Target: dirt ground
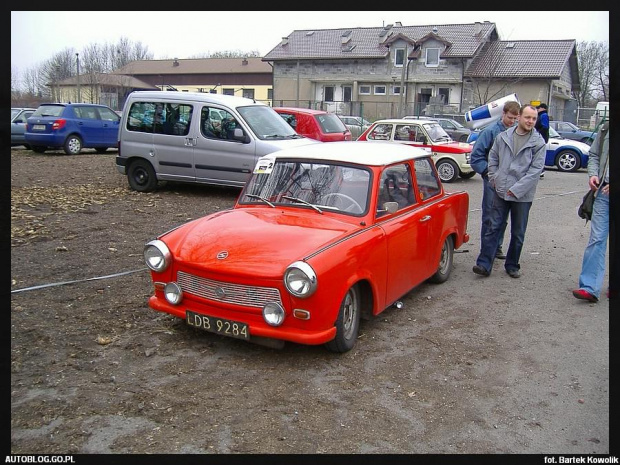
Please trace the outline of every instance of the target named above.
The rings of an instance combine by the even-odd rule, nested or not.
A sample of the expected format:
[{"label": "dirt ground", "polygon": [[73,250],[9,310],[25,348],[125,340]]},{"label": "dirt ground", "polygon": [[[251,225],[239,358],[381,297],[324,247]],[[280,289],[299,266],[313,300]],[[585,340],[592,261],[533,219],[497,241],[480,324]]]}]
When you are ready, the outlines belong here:
[{"label": "dirt ground", "polygon": [[446,185],[447,190],[466,190],[470,193],[469,242],[455,256],[452,277],[442,285],[423,284],[403,297],[403,309],[389,308],[373,321],[363,322],[356,347],[346,354],[333,354],[323,347],[288,344],[281,351],[195,330],[180,320],[147,308],[152,285],[142,257],[142,246],[157,234],[197,217],[233,206],[239,190],[168,183],[149,195],[133,192],[114,166],[115,151],[101,155],[89,150],[74,157],[57,151],[38,155],[22,148],[11,149],[11,263],[10,454],[83,454],[188,453],[213,454],[332,454],[609,454],[609,300],[603,297],[597,305],[575,300],[570,292],[576,285],[589,229],[575,212],[586,186],[586,172],[562,173],[549,169],[540,183],[530,218],[522,260],[522,279],[509,278],[498,261],[489,279],[471,273],[479,247],[481,178],[477,177]]}]

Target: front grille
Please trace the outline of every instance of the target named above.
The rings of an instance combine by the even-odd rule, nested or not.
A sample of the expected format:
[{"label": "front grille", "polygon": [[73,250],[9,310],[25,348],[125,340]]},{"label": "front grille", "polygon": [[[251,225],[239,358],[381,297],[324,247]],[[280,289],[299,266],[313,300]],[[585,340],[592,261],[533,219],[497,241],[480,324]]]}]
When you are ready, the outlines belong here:
[{"label": "front grille", "polygon": [[262,308],[266,303],[275,301],[282,305],[280,294],[278,288],[272,288],[241,285],[212,280],[196,276],[180,271],[177,273],[177,281],[183,292],[214,301],[224,302],[236,305]]}]

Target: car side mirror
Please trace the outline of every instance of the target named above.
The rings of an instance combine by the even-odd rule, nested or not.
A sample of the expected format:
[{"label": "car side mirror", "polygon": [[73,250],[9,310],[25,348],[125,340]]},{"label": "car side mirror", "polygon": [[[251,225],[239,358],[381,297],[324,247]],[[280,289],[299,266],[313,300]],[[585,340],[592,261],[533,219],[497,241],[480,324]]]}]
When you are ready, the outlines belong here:
[{"label": "car side mirror", "polygon": [[391,214],[395,213],[398,209],[398,203],[396,202],[385,202],[383,205],[383,210],[384,210]]},{"label": "car side mirror", "polygon": [[250,141],[250,137],[244,133],[244,131],[240,128],[235,128],[233,132],[233,138],[243,143],[249,143]]}]

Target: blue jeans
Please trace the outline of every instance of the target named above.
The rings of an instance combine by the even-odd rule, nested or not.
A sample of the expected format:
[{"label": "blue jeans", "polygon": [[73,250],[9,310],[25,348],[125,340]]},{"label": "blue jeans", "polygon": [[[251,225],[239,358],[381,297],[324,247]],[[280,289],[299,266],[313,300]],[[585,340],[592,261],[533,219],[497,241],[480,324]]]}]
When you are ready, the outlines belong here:
[{"label": "blue jeans", "polygon": [[605,261],[606,249],[609,231],[609,196],[600,191],[595,198],[591,223],[591,230],[589,240],[584,252],[581,273],[579,277],[579,288],[582,289],[599,298],[603,282],[605,270]]},{"label": "blue jeans", "polygon": [[524,241],[525,233],[527,226],[529,214],[532,202],[524,202],[508,201],[504,200],[493,191],[491,200],[490,221],[490,227],[486,230],[485,234],[482,238],[481,251],[476,261],[477,265],[491,272],[501,234],[506,227],[508,215],[510,214],[511,230],[511,236],[504,266],[506,270],[520,270],[519,261]]},{"label": "blue jeans", "polygon": [[[491,226],[491,213],[493,198],[495,191],[487,178],[483,178],[482,212],[481,218],[482,222],[481,229],[481,251],[482,249],[483,238]],[[503,226],[500,231],[498,245],[498,249],[502,249],[507,222],[504,222]]]}]

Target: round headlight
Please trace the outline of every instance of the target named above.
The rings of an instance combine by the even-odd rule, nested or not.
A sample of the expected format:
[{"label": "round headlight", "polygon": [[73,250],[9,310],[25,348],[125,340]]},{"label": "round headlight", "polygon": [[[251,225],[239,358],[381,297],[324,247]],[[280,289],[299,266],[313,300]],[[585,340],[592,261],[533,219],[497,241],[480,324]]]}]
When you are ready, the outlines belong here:
[{"label": "round headlight", "polygon": [[295,296],[304,298],[312,295],[316,290],[318,284],[316,274],[310,265],[302,261],[298,261],[291,264],[287,269],[285,273],[284,280],[285,285],[288,291]]},{"label": "round headlight", "polygon": [[160,240],[154,240],[146,243],[144,250],[144,258],[147,265],[151,270],[158,272],[164,271],[168,266],[170,262],[171,254],[168,248],[164,242]]},{"label": "round headlight", "polygon": [[183,295],[181,288],[174,282],[170,282],[165,285],[164,290],[164,295],[166,299],[169,303],[173,305],[177,305],[181,302]]},{"label": "round headlight", "polygon": [[273,302],[274,303],[267,303],[263,308],[263,317],[267,324],[274,326],[279,326],[283,323],[285,315],[284,309],[277,303]]}]

